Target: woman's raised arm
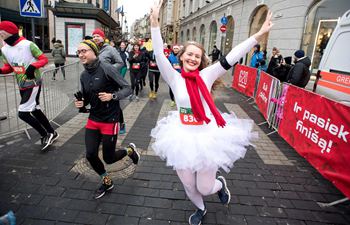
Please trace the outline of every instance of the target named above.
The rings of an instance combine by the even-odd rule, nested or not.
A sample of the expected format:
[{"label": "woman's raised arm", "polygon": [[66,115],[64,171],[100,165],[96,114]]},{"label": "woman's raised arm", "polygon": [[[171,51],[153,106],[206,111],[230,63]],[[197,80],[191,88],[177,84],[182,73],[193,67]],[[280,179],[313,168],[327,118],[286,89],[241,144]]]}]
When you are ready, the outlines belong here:
[{"label": "woman's raised arm", "polygon": [[[266,19],[260,30],[249,38],[235,47],[227,54],[226,59],[229,65],[233,66],[241,58],[246,54],[253,48],[255,44],[259,42],[265,34],[265,33],[269,32],[273,25],[272,20],[271,22],[272,15],[271,11],[269,11],[266,17]],[[220,62],[218,62],[202,70],[202,74],[208,81],[209,79],[209,83],[213,83],[216,79],[225,74],[226,70],[222,67]]]},{"label": "woman's raised arm", "polygon": [[160,29],[158,20],[159,18],[159,10],[163,2],[163,0],[159,0],[158,4],[154,4],[150,11],[151,33],[152,42],[153,46],[154,54],[156,59],[157,65],[162,76],[166,82],[170,85],[171,85],[174,78],[174,72],[176,72],[171,65],[169,61],[164,54],[163,47],[163,41],[161,37]]}]

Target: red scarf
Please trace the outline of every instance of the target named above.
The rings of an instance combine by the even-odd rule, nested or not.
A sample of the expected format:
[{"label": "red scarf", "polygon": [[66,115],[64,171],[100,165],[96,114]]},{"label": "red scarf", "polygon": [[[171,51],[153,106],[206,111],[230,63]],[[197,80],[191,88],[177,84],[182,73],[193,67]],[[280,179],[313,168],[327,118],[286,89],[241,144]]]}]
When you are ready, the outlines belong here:
[{"label": "red scarf", "polygon": [[182,67],[181,71],[181,75],[185,80],[187,91],[189,95],[191,106],[193,113],[194,117],[199,121],[204,121],[208,124],[211,120],[206,116],[205,112],[200,96],[199,91],[200,91],[215,118],[216,122],[219,127],[225,127],[226,122],[218,111],[210,94],[202,78],[200,77],[198,69],[194,71],[189,72],[185,72]]}]

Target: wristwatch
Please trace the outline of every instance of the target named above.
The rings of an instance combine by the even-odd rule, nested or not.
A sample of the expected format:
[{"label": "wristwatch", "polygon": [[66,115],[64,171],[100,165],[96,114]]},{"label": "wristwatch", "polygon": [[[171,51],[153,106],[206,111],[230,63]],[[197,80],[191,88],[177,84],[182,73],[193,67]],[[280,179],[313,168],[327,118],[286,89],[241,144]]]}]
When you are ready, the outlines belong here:
[{"label": "wristwatch", "polygon": [[117,95],[114,93],[112,93],[112,98],[113,100],[117,100]]}]

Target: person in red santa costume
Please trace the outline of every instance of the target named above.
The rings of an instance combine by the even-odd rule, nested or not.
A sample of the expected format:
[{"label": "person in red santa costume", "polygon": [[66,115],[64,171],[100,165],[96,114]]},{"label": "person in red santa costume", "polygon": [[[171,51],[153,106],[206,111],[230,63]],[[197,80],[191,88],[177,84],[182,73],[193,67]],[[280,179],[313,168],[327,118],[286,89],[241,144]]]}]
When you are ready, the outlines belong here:
[{"label": "person in red santa costume", "polygon": [[39,69],[48,63],[48,59],[38,47],[35,43],[19,36],[18,31],[18,27],[13,23],[9,21],[2,21],[0,24],[0,38],[4,40],[5,44],[1,49],[4,66],[0,70],[0,74],[8,74],[14,72],[19,88],[21,99],[18,109],[18,117],[34,128],[41,136],[41,142],[42,146],[41,150],[46,150],[60,135],[53,129],[44,113],[41,110],[39,104],[40,94],[42,82],[42,74]]}]

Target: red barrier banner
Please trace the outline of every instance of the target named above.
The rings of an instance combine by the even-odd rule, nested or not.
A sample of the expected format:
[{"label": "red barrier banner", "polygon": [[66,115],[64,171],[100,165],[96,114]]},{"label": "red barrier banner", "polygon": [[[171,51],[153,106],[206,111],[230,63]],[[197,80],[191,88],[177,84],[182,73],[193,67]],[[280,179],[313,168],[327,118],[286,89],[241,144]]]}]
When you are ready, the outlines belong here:
[{"label": "red barrier banner", "polygon": [[266,120],[268,120],[268,108],[271,96],[271,91],[273,78],[268,74],[263,71],[261,71],[260,74],[259,84],[258,85],[255,100],[257,105],[260,111],[263,115]]},{"label": "red barrier banner", "polygon": [[289,86],[287,93],[283,110],[283,117],[279,129],[280,134],[299,154],[308,160],[321,174],[332,182],[339,190],[343,192],[345,196],[350,197],[350,132],[350,107],[331,100],[319,95],[294,86]]},{"label": "red barrier banner", "polygon": [[255,85],[257,73],[257,69],[238,64],[235,67],[235,69],[233,77],[232,87],[238,91],[246,95],[246,96],[253,97],[254,95]]}]

